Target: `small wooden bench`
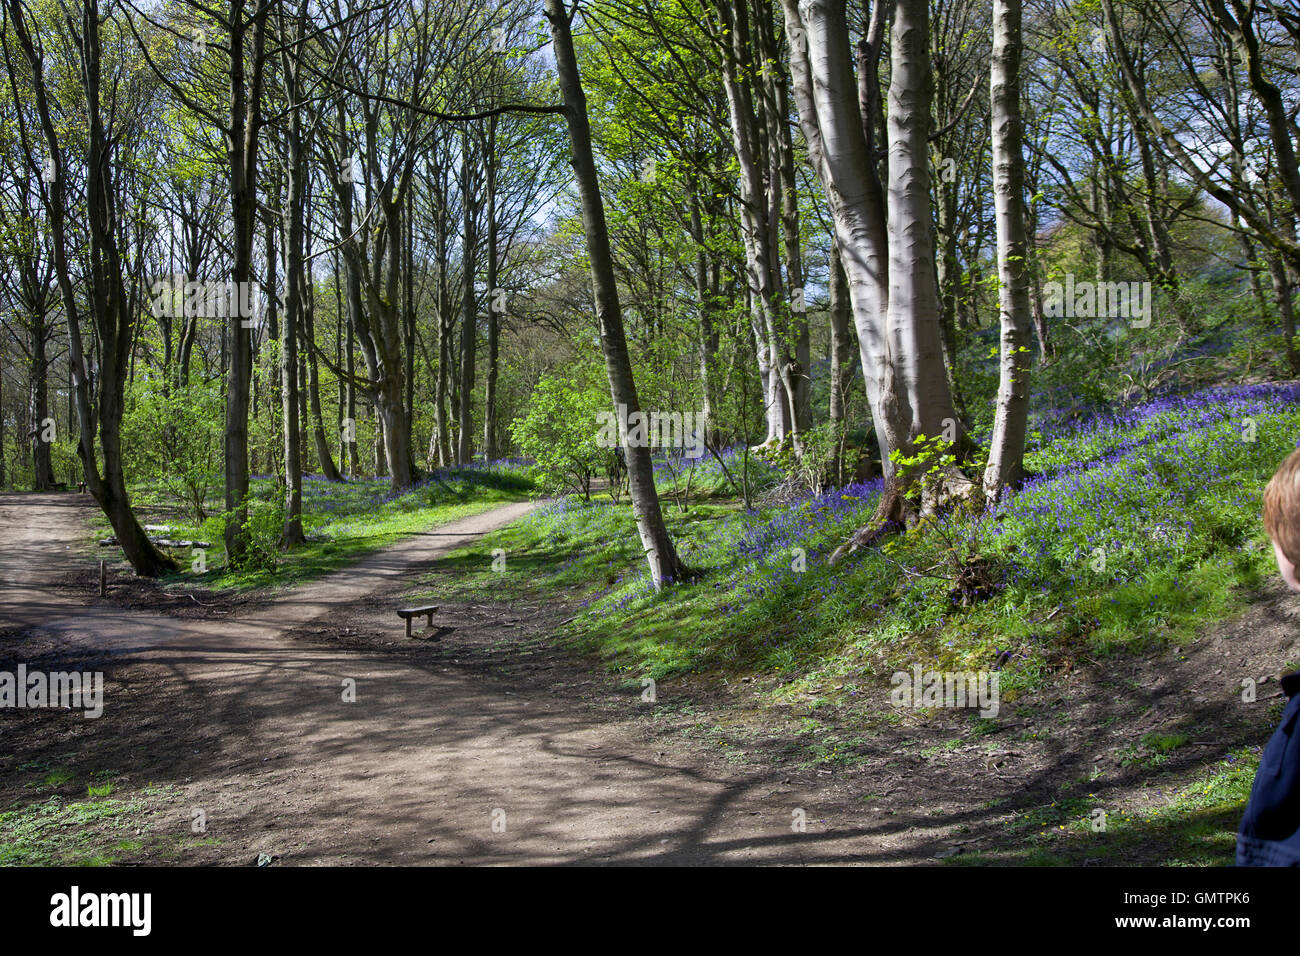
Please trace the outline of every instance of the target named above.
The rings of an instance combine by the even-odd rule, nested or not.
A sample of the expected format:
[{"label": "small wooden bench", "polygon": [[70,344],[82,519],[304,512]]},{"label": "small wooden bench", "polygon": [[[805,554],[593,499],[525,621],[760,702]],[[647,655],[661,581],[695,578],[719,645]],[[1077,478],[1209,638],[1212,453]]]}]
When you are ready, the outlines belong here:
[{"label": "small wooden bench", "polygon": [[412,618],[416,616],[425,615],[427,619],[427,624],[429,628],[433,627],[432,615],[440,609],[438,605],[429,605],[401,609],[397,611],[398,616],[405,620],[407,638],[412,638]]}]

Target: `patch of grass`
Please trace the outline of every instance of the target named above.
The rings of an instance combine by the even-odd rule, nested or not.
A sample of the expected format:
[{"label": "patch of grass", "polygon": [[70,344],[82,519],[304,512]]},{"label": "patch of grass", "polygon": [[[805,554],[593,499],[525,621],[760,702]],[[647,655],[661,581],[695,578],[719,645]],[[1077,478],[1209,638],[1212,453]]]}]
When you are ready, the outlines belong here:
[{"label": "patch of grass", "polygon": [[1166,754],[1190,742],[1190,736],[1183,733],[1148,733],[1141,738],[1142,744],[1155,753]]},{"label": "patch of grass", "polygon": [[1258,749],[1241,749],[1204,770],[1197,779],[1166,794],[1158,795],[1145,807],[1114,807],[1091,795],[1062,801],[1015,815],[1007,826],[1018,842],[1009,848],[962,855],[946,862],[961,865],[1011,864],[1020,865],[1076,865],[1086,861],[1169,866],[1226,866],[1234,862],[1237,830],[1248,799],[1259,759]]},{"label": "patch of grass", "polygon": [[30,784],[28,785],[51,789],[59,787],[73,779],[74,774],[70,770],[64,769],[59,769],[51,772],[46,775],[37,783]]},{"label": "patch of grass", "polygon": [[1143,735],[1137,743],[1131,744],[1121,752],[1120,761],[1121,766],[1137,765],[1149,768],[1154,768],[1164,763],[1171,752],[1183,746],[1190,741],[1190,737],[1183,733],[1159,733],[1154,732]]},{"label": "patch of grass", "polygon": [[89,802],[66,802],[56,797],[0,814],[0,865],[40,866],[63,865],[110,865],[122,851],[116,848],[123,840],[122,831],[133,831],[142,824],[147,810],[143,802],[106,799]]},{"label": "patch of grass", "polygon": [[[155,830],[155,814],[159,805],[176,799],[180,795],[177,787],[148,785],[131,798],[112,797],[113,784],[105,783],[99,786],[88,785],[88,800],[77,800],[54,796],[24,805],[18,805],[0,814],[0,866],[100,866],[113,865],[159,846],[166,848],[171,837]],[[112,772],[98,771],[101,778]]]}]

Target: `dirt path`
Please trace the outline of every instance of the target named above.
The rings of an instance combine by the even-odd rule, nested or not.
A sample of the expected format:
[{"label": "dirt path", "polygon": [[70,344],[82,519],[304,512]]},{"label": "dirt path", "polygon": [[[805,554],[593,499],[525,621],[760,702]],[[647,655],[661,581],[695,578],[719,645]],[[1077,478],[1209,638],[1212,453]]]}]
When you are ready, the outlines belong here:
[{"label": "dirt path", "polygon": [[[87,779],[114,779],[117,793],[150,807],[146,833],[165,837],[118,861],[249,864],[264,852],[286,864],[391,863],[930,863],[967,852],[1014,862],[1014,851],[1050,838],[1057,806],[1072,796],[1074,817],[1095,805],[1124,810],[1152,805],[1234,749],[1262,744],[1272,724],[1268,684],[1257,707],[1240,704],[1240,676],[1274,674],[1297,654],[1298,603],[1278,587],[1263,594],[1251,612],[1184,648],[1092,666],[1078,660],[1040,694],[1005,707],[994,732],[975,734],[962,714],[916,720],[907,715],[766,709],[748,684],[695,690],[663,682],[653,706],[600,670],[557,649],[549,635],[564,607],[446,604],[438,620],[451,630],[441,643],[406,641],[393,610],[439,556],[525,514],[528,505],[511,505],[434,529],[317,581],[252,605],[203,609],[183,601],[166,615],[87,598],[52,584],[73,571],[91,581],[94,568],[78,551],[89,509],[74,495],[0,496],[0,666],[105,671],[105,715],[94,721],[64,710],[0,710],[0,810],[46,797],[85,798]],[[1143,733],[1187,728],[1190,743],[1153,769],[1130,758]],[[1153,832],[1151,845],[1100,846],[1095,862],[1161,862],[1177,845]],[[76,773],[62,789],[31,790],[44,769],[70,767]],[[1227,809],[1214,824],[1230,833],[1239,810]],[[201,811],[208,824],[203,838],[193,836],[190,821]],[[355,681],[355,702],[344,701],[344,681]],[[834,756],[813,750],[838,739]]]},{"label": "dirt path", "polygon": [[[460,633],[414,658],[360,650],[311,647],[291,635],[308,622],[339,620],[428,566],[437,556],[526,513],[528,505],[511,505],[439,528],[227,620],[184,620],[97,603],[76,607],[42,583],[78,564],[74,549],[84,534],[85,506],[69,495],[0,497],[0,630],[17,625],[43,659],[100,661],[107,674],[104,715],[96,721],[57,711],[4,712],[0,719],[35,722],[54,747],[141,783],[176,784],[181,790],[159,825],[187,832],[195,810],[202,810],[215,845],[191,850],[181,860],[247,863],[263,851],[289,863],[496,863],[784,861],[838,857],[880,848],[878,841],[819,826],[813,796],[757,778],[679,762],[616,720],[601,721],[569,688],[563,666],[520,680],[459,668],[457,644],[473,638]],[[792,813],[806,807],[809,832],[792,831]],[[389,604],[382,622],[400,640],[402,629]],[[355,681],[356,702],[344,702],[344,680]],[[622,696],[623,704],[635,710],[639,698]]]}]

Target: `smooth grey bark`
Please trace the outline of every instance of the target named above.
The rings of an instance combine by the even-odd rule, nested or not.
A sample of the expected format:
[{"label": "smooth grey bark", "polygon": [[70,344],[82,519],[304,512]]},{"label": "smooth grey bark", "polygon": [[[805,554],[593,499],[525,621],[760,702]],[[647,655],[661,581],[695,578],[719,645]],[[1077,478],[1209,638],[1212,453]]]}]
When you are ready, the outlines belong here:
[{"label": "smooth grey bark", "polygon": [[836,238],[849,284],[867,398],[881,451],[883,473],[887,479],[895,473],[890,452],[907,447],[909,418],[893,365],[896,348],[888,332],[889,262],[884,193],[864,128],[864,119],[860,106],[844,4],[835,0],[809,0],[801,6],[794,0],[783,0],[791,58],[792,88],[811,161],[824,188],[831,209]]},{"label": "smooth grey bark", "polygon": [[995,501],[1004,489],[1021,478],[1028,417],[1032,318],[1028,276],[1029,252],[1024,216],[1023,122],[1020,103],[1020,71],[1022,52],[1022,0],[993,0],[993,39],[990,72],[993,181],[996,225],[1001,328],[1000,345],[1000,374],[994,424],[983,482],[987,500]]},{"label": "smooth grey bark", "polygon": [[934,437],[956,429],[958,422],[947,380],[943,355],[939,297],[935,272],[928,143],[930,127],[929,0],[898,0],[891,37],[891,80],[888,93],[888,134],[889,170],[887,210],[890,282],[888,323],[909,413],[908,442],[920,436]]},{"label": "smooth grey bark", "polygon": [[[629,415],[641,411],[629,358],[604,209],[592,147],[586,104],[573,44],[569,16],[562,0],[545,0],[545,12],[550,25],[572,154],[573,165],[581,201],[583,225],[587,243],[602,348],[614,407],[627,409]],[[676,552],[664,522],[654,478],[650,449],[644,443],[625,448],[631,501],[655,588],[683,579],[688,572]]]},{"label": "smooth grey bark", "polygon": [[778,258],[782,190],[775,145],[770,135],[771,123],[763,123],[764,89],[749,82],[747,64],[762,50],[752,37],[748,6],[744,3],[734,4],[726,0],[715,0],[714,4],[734,153],[739,169],[741,226],[747,272],[752,293],[751,314],[758,346],[757,358],[760,377],[763,381],[768,428],[767,442],[791,436],[799,448],[798,424],[793,403],[796,395],[795,362],[784,346],[784,315],[788,310]]}]

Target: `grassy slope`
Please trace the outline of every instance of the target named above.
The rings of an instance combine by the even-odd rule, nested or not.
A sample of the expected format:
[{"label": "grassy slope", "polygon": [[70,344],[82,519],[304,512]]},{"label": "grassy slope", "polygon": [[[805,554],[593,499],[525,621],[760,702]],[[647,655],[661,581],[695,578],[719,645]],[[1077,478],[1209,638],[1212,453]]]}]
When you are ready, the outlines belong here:
[{"label": "grassy slope", "polygon": [[[1004,692],[1035,685],[1056,649],[1079,642],[1096,652],[1187,638],[1200,623],[1226,617],[1272,570],[1258,516],[1261,486],[1300,433],[1300,388],[1256,387],[1152,406],[1044,440],[1028,461],[1040,475],[986,519],[952,515],[938,526],[904,535],[889,550],[864,550],[832,569],[823,558],[869,517],[878,497],[878,484],[853,485],[789,506],[744,513],[727,503],[692,504],[686,512],[666,506],[665,514],[686,562],[705,575],[699,584],[655,593],[637,557],[641,549],[628,505],[566,498],[483,540],[465,569],[483,568],[483,555],[502,547],[512,556],[504,576],[480,571],[468,576],[465,587],[495,588],[528,581],[586,589],[587,610],[572,627],[573,636],[637,678],[706,669],[722,673],[775,670],[799,676],[798,692],[862,671],[883,675],[916,662],[951,669],[986,667],[999,655],[1015,661],[1003,677]],[[918,574],[968,549],[996,565],[1001,590],[989,600],[963,608],[948,598],[952,580]],[[1247,417],[1255,423],[1254,442],[1240,437]]]},{"label": "grassy slope", "polygon": [[[1037,476],[988,516],[955,515],[830,568],[824,557],[872,514],[879,486],[858,484],[795,504],[746,514],[728,503],[692,504],[687,512],[665,506],[670,529],[688,563],[705,575],[694,585],[655,592],[647,580],[629,507],[566,498],[452,558],[464,567],[461,587],[466,593],[581,594],[584,607],[565,635],[577,648],[597,653],[629,683],[690,672],[718,679],[749,673],[780,677],[766,684],[768,699],[853,708],[854,701],[889,693],[888,675],[920,663],[925,670],[981,670],[1000,662],[1003,702],[1045,685],[1064,660],[1185,643],[1206,623],[1239,611],[1274,570],[1258,515],[1263,484],[1300,435],[1300,386],[1260,386],[1212,390],[1035,435],[1028,465]],[[1161,830],[1184,848],[1172,856],[1188,862],[1230,861],[1232,837],[1258,756],[1244,752],[1138,816],[1121,814],[1108,823],[1117,848]],[[1027,839],[1024,862],[1054,862],[1064,857],[1036,846],[1037,832],[1054,826],[1064,836],[1089,822],[1078,806],[1052,806],[1019,827]],[[999,589],[989,598],[965,607],[951,597],[950,568],[975,555],[988,564]],[[508,552],[505,572],[482,572],[494,548]],[[1177,742],[1150,741],[1139,748],[1149,760]]]}]

